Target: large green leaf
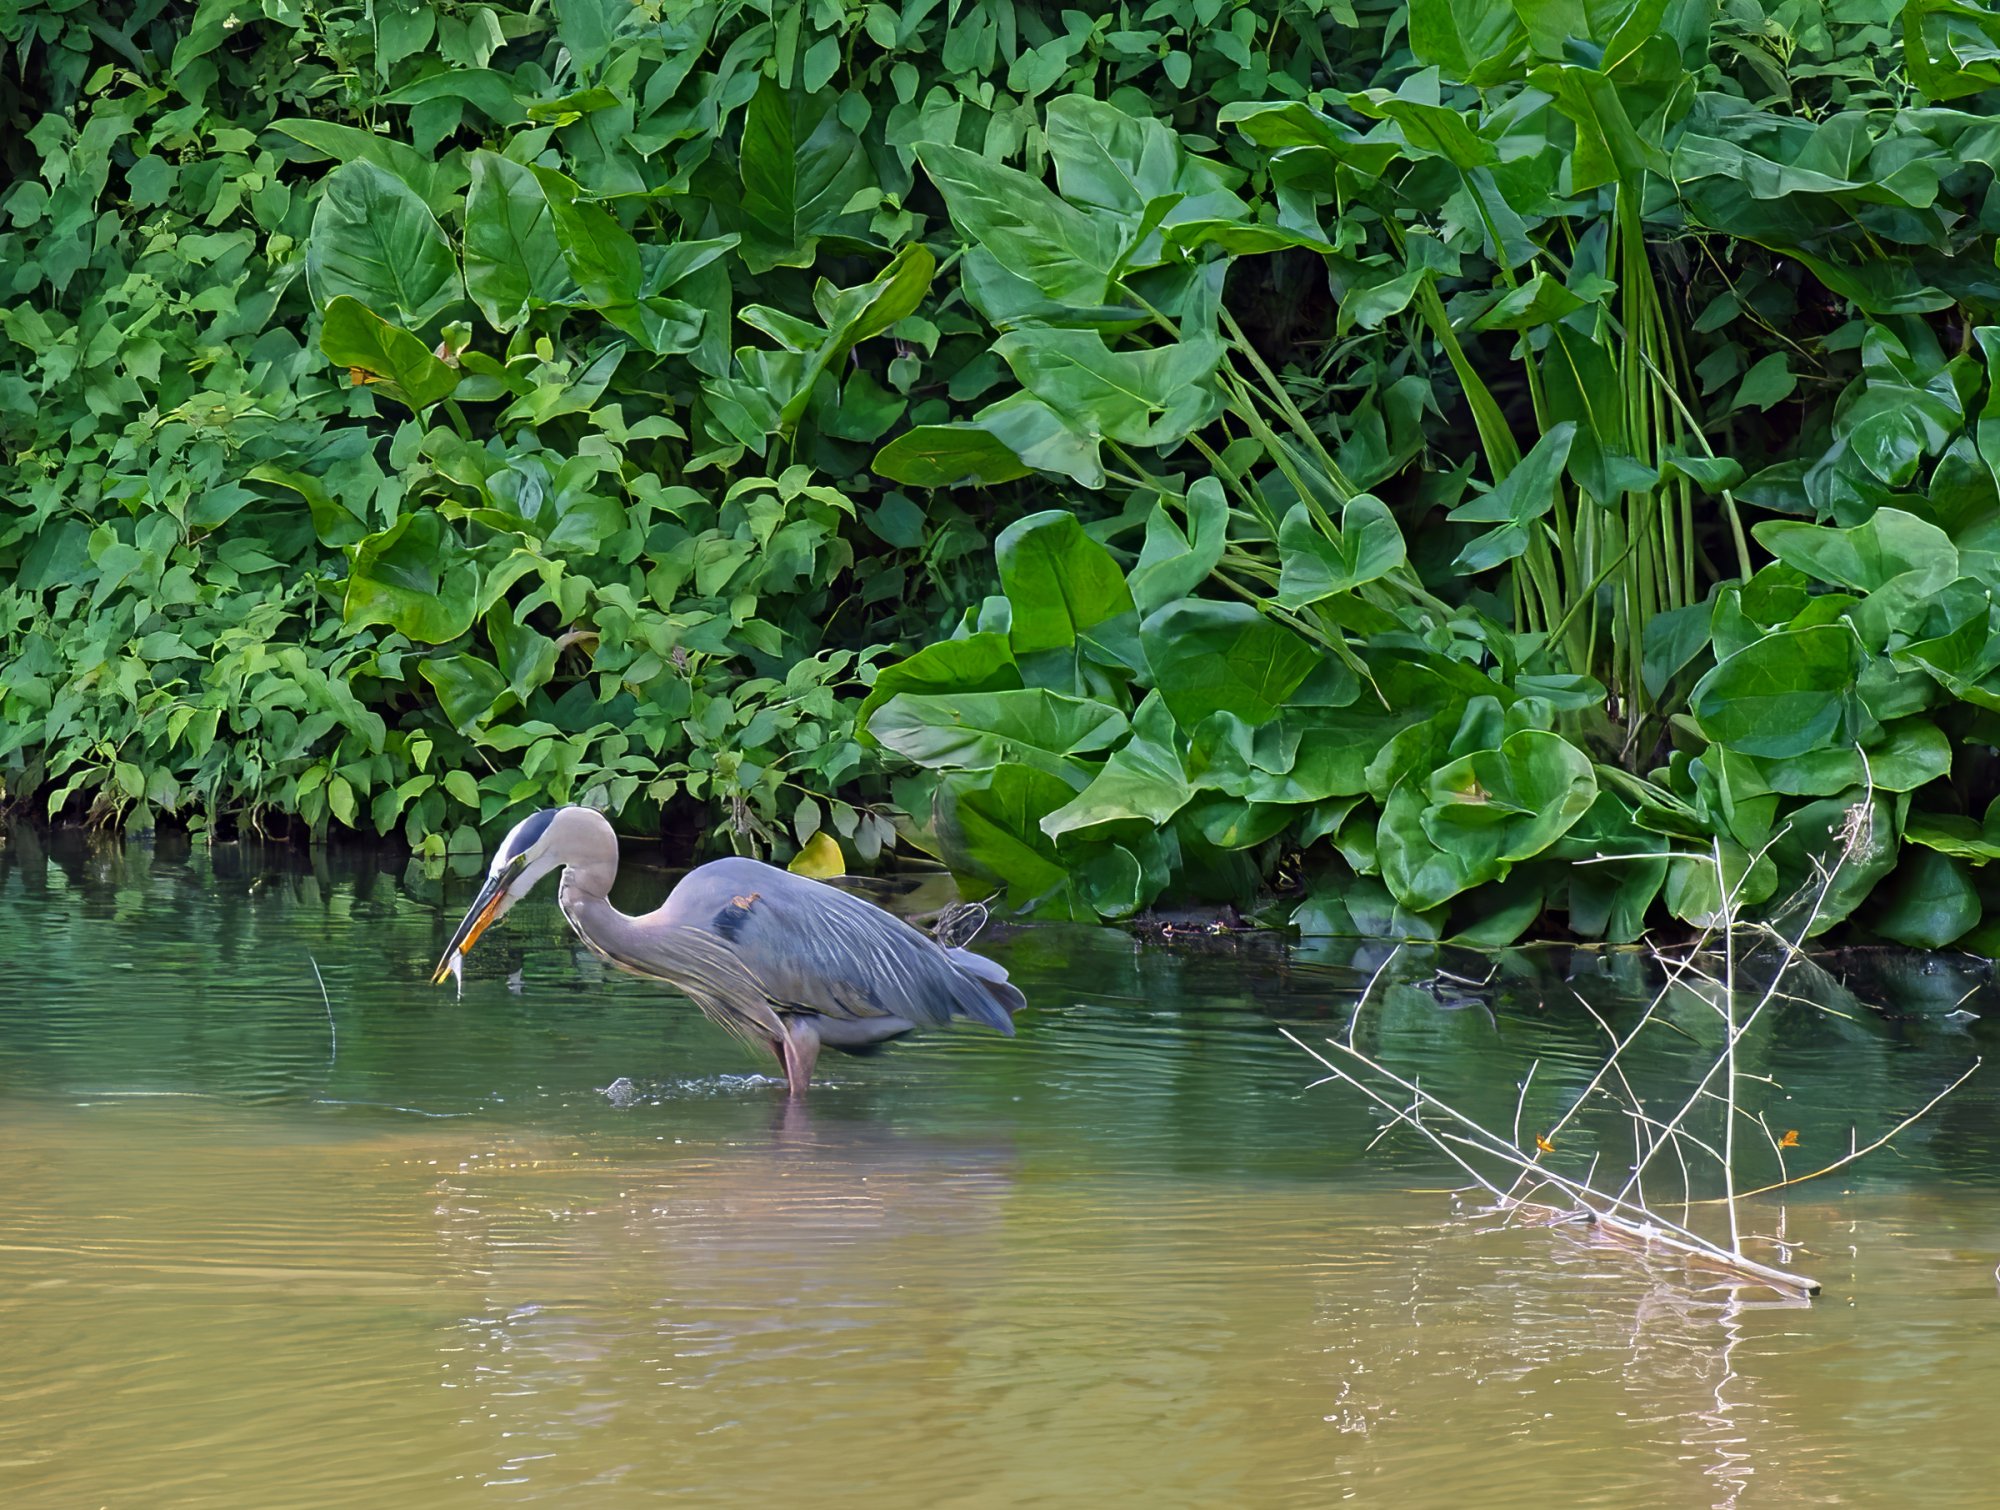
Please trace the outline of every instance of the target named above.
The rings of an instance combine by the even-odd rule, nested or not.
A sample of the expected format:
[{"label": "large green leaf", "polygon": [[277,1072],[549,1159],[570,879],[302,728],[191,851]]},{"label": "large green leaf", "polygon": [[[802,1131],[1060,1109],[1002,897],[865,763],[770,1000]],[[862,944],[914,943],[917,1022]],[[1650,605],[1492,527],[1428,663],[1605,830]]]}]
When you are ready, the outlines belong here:
[{"label": "large green leaf", "polygon": [[855,287],[841,288],[822,278],[814,290],[814,306],[830,335],[830,361],[840,361],[859,342],[882,334],[918,309],[928,291],[936,269],[935,258],[921,243],[904,247],[874,279]]},{"label": "large green leaf", "polygon": [[1506,292],[1474,322],[1474,328],[1481,330],[1526,330],[1554,323],[1587,307],[1590,301],[1580,297],[1548,273],[1536,273],[1523,284]]},{"label": "large green leaf", "polygon": [[1575,126],[1574,148],[1567,161],[1570,188],[1579,193],[1614,181],[1636,188],[1647,174],[1665,178],[1672,168],[1660,144],[1635,128],[1626,107],[1626,96],[1608,74],[1579,65],[1564,63],[1539,67],[1530,77],[1530,83],[1554,97],[1557,109]]},{"label": "large green leaf", "polygon": [[1079,634],[1134,608],[1124,575],[1107,550],[1086,534],[1073,515],[1063,510],[1048,510],[1020,519],[1003,531],[994,548],[1002,588],[1012,606],[1011,643],[1016,657],[1073,647]]},{"label": "large green leaf", "polygon": [[987,250],[1005,267],[1059,303],[1102,306],[1123,248],[1123,237],[1114,221],[1092,216],[1066,203],[1038,180],[964,149],[936,142],[918,143],[916,156],[943,194],[954,226],[966,240]]},{"label": "large green leaf", "polygon": [[1821,747],[1787,759],[1760,761],[1764,782],[1773,793],[1802,796],[1825,796],[1872,784],[1878,791],[1909,792],[1951,773],[1953,748],[1946,734],[1924,716],[1901,718],[1885,726],[1883,739],[1865,748],[1850,745]]},{"label": "large green leaf", "polygon": [[1767,521],[1756,525],[1753,534],[1774,556],[1820,581],[1870,594],[1897,578],[1910,577],[1909,590],[1916,596],[1932,594],[1960,576],[1959,556],[1949,537],[1937,526],[1896,508],[1881,508],[1861,524],[1846,530],[1787,520]]},{"label": "large green leaf", "polygon": [[1224,105],[1218,113],[1218,124],[1235,126],[1250,141],[1275,152],[1296,148],[1308,149],[1307,153],[1289,159],[1303,170],[1322,162],[1343,164],[1365,180],[1377,178],[1403,154],[1403,146],[1389,129],[1379,128],[1364,135],[1349,125],[1297,100],[1265,103],[1236,103]]},{"label": "large green leaf", "polygon": [[1918,848],[1908,851],[1884,890],[1880,907],[1871,906],[1867,921],[1872,930],[1908,947],[1924,949],[1944,949],[1973,928],[1983,915],[1980,897],[1964,863],[1932,848]]},{"label": "large green leaf", "polygon": [[[816,288],[813,302],[826,327],[820,332],[777,311],[756,311],[782,320],[785,337],[802,343],[797,348],[808,358],[788,393],[781,395],[780,430],[788,435],[803,415],[821,375],[842,363],[859,342],[882,333],[917,309],[929,288],[936,264],[929,250],[918,243],[904,248],[875,279],[858,286],[840,289],[822,278]],[[739,316],[753,324],[753,308],[745,308]]]},{"label": "large green leaf", "polygon": [[1659,612],[1646,624],[1642,639],[1643,650],[1642,671],[1643,682],[1649,696],[1658,700],[1672,678],[1688,666],[1709,644],[1714,607],[1712,602],[1705,601]]},{"label": "large green leaf", "polygon": [[1061,195],[1072,204],[1116,218],[1122,230],[1121,267],[1150,267],[1161,260],[1157,230],[1191,223],[1208,229],[1179,243],[1184,246],[1227,237],[1250,221],[1249,208],[1229,189],[1230,171],[1218,164],[1186,153],[1176,133],[1159,119],[1134,117],[1111,103],[1072,93],[1050,103],[1045,129]]},{"label": "large green leaf", "polygon": [[1984,865],[2000,858],[2000,834],[1992,826],[1961,815],[1930,813],[1912,813],[1907,820],[1904,836],[1910,842],[1975,865]]},{"label": "large green leaf", "polygon": [[1407,710],[1390,713],[1354,706],[1336,709],[1293,707],[1286,709],[1266,733],[1275,728],[1280,760],[1263,760],[1268,769],[1254,767],[1241,785],[1229,788],[1255,801],[1291,804],[1312,803],[1364,793],[1368,788],[1368,771],[1374,759],[1398,730],[1414,721],[1417,715]]},{"label": "large green leaf", "polygon": [[344,294],[412,329],[422,329],[463,296],[457,260],[441,227],[421,198],[403,182],[369,160],[354,160],[335,170],[325,182],[308,243],[305,270],[314,299],[322,308]]},{"label": "large green leaf", "polygon": [[356,547],[346,586],[344,617],[349,628],[385,624],[420,643],[443,644],[467,632],[474,620],[479,583],[479,572],[455,534],[435,512],[427,509],[406,514],[389,528],[367,538]]},{"label": "large green leaf", "polygon": [[1430,99],[1422,98],[1425,81],[1418,77],[1406,81],[1401,91],[1394,93],[1378,88],[1347,95],[1347,105],[1364,116],[1390,121],[1399,129],[1412,155],[1441,157],[1462,170],[1491,165],[1499,159],[1496,148],[1478,135],[1463,113],[1437,102],[1435,77],[1428,79]]},{"label": "large green leaf", "polygon": [[1782,911],[1779,919],[1794,928],[1807,905],[1813,910],[1808,936],[1817,936],[1840,924],[1865,902],[1896,865],[1899,851],[1895,798],[1877,793],[1871,802],[1861,790],[1805,804],[1784,814],[1784,828],[1774,837],[1767,856],[1779,876],[1796,878],[1793,890],[1775,894]]},{"label": "large green leaf", "polygon": [[1289,922],[1303,937],[1326,936],[1434,941],[1441,935],[1442,912],[1425,916],[1410,912],[1394,899],[1383,884],[1371,875],[1349,876],[1329,868],[1313,880],[1308,898],[1295,909]]},{"label": "large green leaf", "polygon": [[1169,883],[1182,852],[1172,832],[1157,832],[1122,836],[1121,841],[1091,845],[1076,869],[1077,890],[1086,904],[1102,917],[1120,918],[1129,916],[1154,902]]},{"label": "large green leaf", "polygon": [[1598,797],[1598,785],[1589,757],[1555,733],[1525,728],[1506,737],[1497,750],[1478,751],[1448,763],[1432,774],[1425,789],[1430,802],[1420,820],[1426,834],[1441,848],[1457,850],[1479,864],[1489,859],[1505,865],[1538,855],[1551,846],[1590,809]]},{"label": "large green leaf", "polygon": [[1852,629],[1842,623],[1775,632],[1722,659],[1694,688],[1689,702],[1703,733],[1710,739],[1747,754],[1773,758],[1791,758],[1828,743],[1845,743],[1861,661],[1861,646]]},{"label": "large green leaf", "polygon": [[540,185],[562,258],[584,301],[625,329],[635,329],[644,267],[637,241],[606,208],[583,197],[578,183],[551,169],[535,166],[528,170]]},{"label": "large green leaf", "polygon": [[1073,425],[1065,415],[1035,395],[1026,391],[1013,394],[980,410],[973,422],[1008,448],[1029,468],[1066,475],[1084,487],[1095,489],[1104,486],[1105,474],[1099,459],[1098,438]]},{"label": "large green leaf", "polygon": [[1624,62],[1661,29],[1670,0],[1565,0],[1558,4],[1537,3],[1533,0],[1514,0],[1515,8],[1528,29],[1531,46],[1539,57],[1560,58],[1576,53],[1579,43],[1595,43],[1603,49],[1607,66]]},{"label": "large green leaf", "polygon": [[423,676],[433,687],[448,720],[461,733],[467,732],[490,711],[498,698],[508,690],[508,679],[489,662],[468,653],[457,656],[425,660],[419,667]]},{"label": "large green leaf", "polygon": [[[1134,117],[1107,102],[1077,93],[1053,100],[1046,114],[1046,132],[1061,194],[1070,203],[1110,211],[1137,220],[1158,198],[1187,191],[1179,181],[1185,158],[1175,133],[1157,119]],[[1214,174],[1214,164],[1203,163],[1201,167]]]},{"label": "large green leaf", "polygon": [[269,128],[293,139],[316,153],[342,165],[366,160],[403,183],[435,211],[441,211],[449,201],[439,193],[438,174],[428,156],[394,137],[328,120],[306,117],[274,120]]},{"label": "large green leaf", "polygon": [[1214,712],[1225,711],[1254,726],[1272,720],[1323,657],[1308,642],[1247,604],[1230,604],[1191,599],[1168,604],[1143,620],[1141,635],[1155,685],[1182,729],[1193,730]]},{"label": "large green leaf", "polygon": [[[523,702],[536,690],[550,682],[559,656],[556,642],[519,618],[505,602],[495,602],[484,617],[483,626],[507,689]],[[491,594],[493,578],[490,574],[486,588]]]},{"label": "large green leaf", "polygon": [[438,358],[419,338],[377,316],[351,296],[339,295],[327,305],[319,338],[322,351],[336,365],[349,368],[357,383],[366,382],[417,412],[451,394],[459,383],[461,372]]},{"label": "large green leaf", "polygon": [[1568,923],[1580,936],[1616,943],[1637,941],[1647,927],[1647,914],[1666,880],[1668,868],[1659,838],[1636,825],[1624,790],[1600,780],[1598,801],[1547,853],[1551,859],[1587,860],[1593,863],[1570,866],[1567,883]]},{"label": "large green leaf", "polygon": [[1395,787],[1384,804],[1376,835],[1376,853],[1382,879],[1399,904],[1415,912],[1426,911],[1475,886],[1499,879],[1506,867],[1488,851],[1438,847],[1423,827],[1426,797],[1413,781],[1406,780]]},{"label": "large green leaf", "polygon": [[378,97],[383,104],[418,105],[442,100],[463,101],[471,104],[499,126],[523,125],[528,117],[515,90],[513,76],[491,68],[453,67],[401,86]]},{"label": "large green leaf", "polygon": [[1565,420],[1551,427],[1492,490],[1452,510],[1449,515],[1453,521],[1495,523],[1498,527],[1475,538],[1460,551],[1453,567],[1466,572],[1484,570],[1525,553],[1530,542],[1529,528],[1552,507],[1564,464],[1568,459],[1577,430],[1575,422]]},{"label": "large green leaf", "polygon": [[1133,820],[1164,826],[1194,795],[1177,748],[1177,733],[1173,718],[1157,690],[1146,697],[1131,720],[1131,736],[1108,760],[1082,793],[1041,820],[1042,831],[1053,838],[1107,824]]},{"label": "large green leaf", "polygon": [[1358,494],[1344,505],[1339,529],[1329,536],[1304,503],[1294,505],[1281,524],[1279,536],[1281,570],[1277,599],[1286,608],[1300,608],[1377,580],[1401,566],[1407,558],[1402,534],[1388,508],[1372,495]]},{"label": "large green leaf", "polygon": [[471,181],[464,216],[464,266],[467,291],[489,323],[501,330],[513,329],[537,306],[564,302],[579,295],[576,283],[569,273],[542,185],[530,170],[495,153],[481,150],[470,155]]},{"label": "large green leaf", "polygon": [[1014,480],[1039,470],[1065,475],[1084,487],[1095,489],[1105,484],[1096,438],[1074,428],[1050,405],[1024,390],[981,409],[971,422],[918,425],[879,450],[871,463],[879,475],[914,486],[934,488],[963,483],[987,485]]},{"label": "large green leaf", "polygon": [[1811,143],[1792,160],[1771,156],[1734,141],[1692,130],[1679,137],[1672,161],[1672,176],[1684,185],[1724,179],[1734,190],[1756,200],[1791,201],[1795,214],[1806,209],[1798,200],[1819,195],[1898,204],[1918,209],[1935,197],[1937,172],[1921,159],[1907,159],[1897,166],[1910,171],[1885,173],[1879,177],[1858,177],[1832,170],[1846,154],[1812,150]]},{"label": "large green leaf", "polygon": [[2000,88],[2000,14],[1988,6],[1972,4],[1964,0],[1908,0],[1902,12],[1903,60],[1912,80],[1933,101],[1943,101]]},{"label": "large green leaf", "polygon": [[1041,820],[1075,795],[1069,784],[1043,770],[1011,763],[983,773],[953,773],[939,786],[935,827],[947,862],[956,870],[1005,889],[1005,905],[1016,912],[1033,907],[1044,914],[1065,919],[1075,911],[1066,900],[1070,885],[1070,867],[1057,856],[1054,843],[1040,828]]},{"label": "large green leaf", "polygon": [[369,533],[364,517],[324,479],[295,469],[264,463],[248,469],[245,478],[284,487],[299,494],[307,503],[317,537],[323,545],[338,548],[356,544]]},{"label": "large green leaf", "polygon": [[959,639],[937,641],[879,672],[869,694],[854,717],[859,738],[872,742],[868,726],[876,709],[900,692],[936,693],[983,692],[1019,689],[1023,683],[1006,635],[988,630]]},{"label": "large green leaf", "polygon": [[1420,64],[1437,68],[1449,79],[1487,87],[1515,76],[1525,50],[1527,34],[1512,0],[1410,0],[1408,26],[1410,47]]},{"label": "large green leaf", "polygon": [[1131,445],[1162,446],[1173,444],[1211,420],[1221,408],[1213,377],[1223,352],[1220,341],[1202,337],[1165,346],[1113,351],[1096,331],[1041,328],[1009,332],[993,348],[1028,390],[1086,433]]},{"label": "large green leaf", "polygon": [[1955,698],[2000,711],[2000,694],[1984,685],[2000,664],[2000,605],[1994,604],[1991,589],[1977,579],[1963,578],[1934,594],[1921,619],[1912,615],[1911,640],[1892,652],[1889,659],[1896,668],[1924,671]]},{"label": "large green leaf", "polygon": [[936,488],[965,484],[988,485],[1010,481],[1029,475],[1033,469],[992,433],[976,423],[959,422],[916,426],[878,449],[870,465],[880,476],[915,487]]},{"label": "large green leaf", "polygon": [[739,157],[742,183],[743,241],[741,250],[746,266],[757,274],[776,266],[811,266],[819,237],[833,230],[843,220],[849,200],[872,182],[868,160],[857,138],[840,120],[835,92],[788,90],[767,78],[751,101],[745,117]]},{"label": "large green leaf", "polygon": [[1496,85],[1517,75],[1529,36],[1509,0],[1410,0],[1410,49],[1420,63],[1464,84]]},{"label": "large green leaf", "polygon": [[1005,764],[1031,765],[1081,787],[1086,779],[1074,757],[1103,751],[1123,737],[1128,727],[1125,716],[1107,704],[1035,688],[986,692],[937,694],[898,693],[882,705],[870,718],[869,733],[884,747],[926,768],[985,770]]}]

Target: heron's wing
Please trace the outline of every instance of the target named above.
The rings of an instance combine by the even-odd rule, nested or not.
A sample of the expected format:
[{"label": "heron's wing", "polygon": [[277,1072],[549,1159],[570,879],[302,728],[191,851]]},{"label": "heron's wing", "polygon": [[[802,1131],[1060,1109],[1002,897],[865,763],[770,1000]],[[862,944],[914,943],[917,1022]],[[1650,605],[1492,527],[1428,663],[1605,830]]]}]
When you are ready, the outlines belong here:
[{"label": "heron's wing", "polygon": [[1011,1034],[1011,1014],[1025,1002],[999,965],[961,950],[944,948],[891,914],[843,890],[748,860],[723,860],[699,868],[682,881],[657,916],[715,935],[757,978],[777,1005],[839,1018],[897,1017],[918,1025],[940,1026],[955,1018],[972,1020]]}]

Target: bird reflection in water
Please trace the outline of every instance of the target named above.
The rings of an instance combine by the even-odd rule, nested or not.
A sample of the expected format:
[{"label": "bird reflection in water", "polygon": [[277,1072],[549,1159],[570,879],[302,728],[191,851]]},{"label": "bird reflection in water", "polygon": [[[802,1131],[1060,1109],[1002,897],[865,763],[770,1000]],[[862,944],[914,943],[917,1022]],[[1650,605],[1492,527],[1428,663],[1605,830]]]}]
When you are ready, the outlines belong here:
[{"label": "bird reflection in water", "polygon": [[[854,1369],[908,1386],[909,1371],[963,1319],[956,1297],[967,1274],[1006,1272],[1004,1219],[1019,1162],[1010,1144],[911,1137],[871,1116],[787,1099],[774,1104],[764,1130],[694,1150],[626,1145],[606,1155],[601,1135],[569,1146],[503,1147],[439,1182],[439,1241],[487,1301],[439,1352],[446,1386],[469,1392],[464,1420],[492,1431],[490,1485],[530,1480],[542,1489],[607,1487],[606,1465],[590,1465],[586,1438],[617,1421],[679,1436],[728,1431],[736,1419],[785,1420],[766,1393]],[[669,1125],[684,1094],[624,1082],[628,1107]],[[813,1410],[852,1408],[827,1398]]]}]

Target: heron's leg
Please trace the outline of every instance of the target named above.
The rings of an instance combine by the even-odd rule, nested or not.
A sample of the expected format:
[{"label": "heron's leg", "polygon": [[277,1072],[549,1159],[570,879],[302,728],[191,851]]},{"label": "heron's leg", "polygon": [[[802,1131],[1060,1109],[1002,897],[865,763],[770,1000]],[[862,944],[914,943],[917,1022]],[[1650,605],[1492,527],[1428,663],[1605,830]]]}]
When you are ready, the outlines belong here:
[{"label": "heron's leg", "polygon": [[783,1046],[782,1057],[786,1071],[789,1095],[794,1098],[802,1098],[807,1094],[820,1046],[819,1031],[810,1018],[788,1017],[782,1019],[786,1035]]}]

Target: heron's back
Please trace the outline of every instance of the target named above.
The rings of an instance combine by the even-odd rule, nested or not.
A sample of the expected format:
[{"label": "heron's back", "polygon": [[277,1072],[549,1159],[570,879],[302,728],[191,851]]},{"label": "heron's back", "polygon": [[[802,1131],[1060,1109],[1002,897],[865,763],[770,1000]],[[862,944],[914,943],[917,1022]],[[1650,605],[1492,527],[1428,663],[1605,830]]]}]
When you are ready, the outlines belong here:
[{"label": "heron's back", "polygon": [[944,947],[890,913],[844,890],[753,860],[733,856],[696,867],[679,884],[652,920],[707,932],[720,940],[757,976],[778,1006],[838,1018],[900,1017],[913,1024],[939,1026],[953,1019],[971,1020],[1011,1035],[1013,1015],[1026,1001],[999,964],[965,949]]}]

